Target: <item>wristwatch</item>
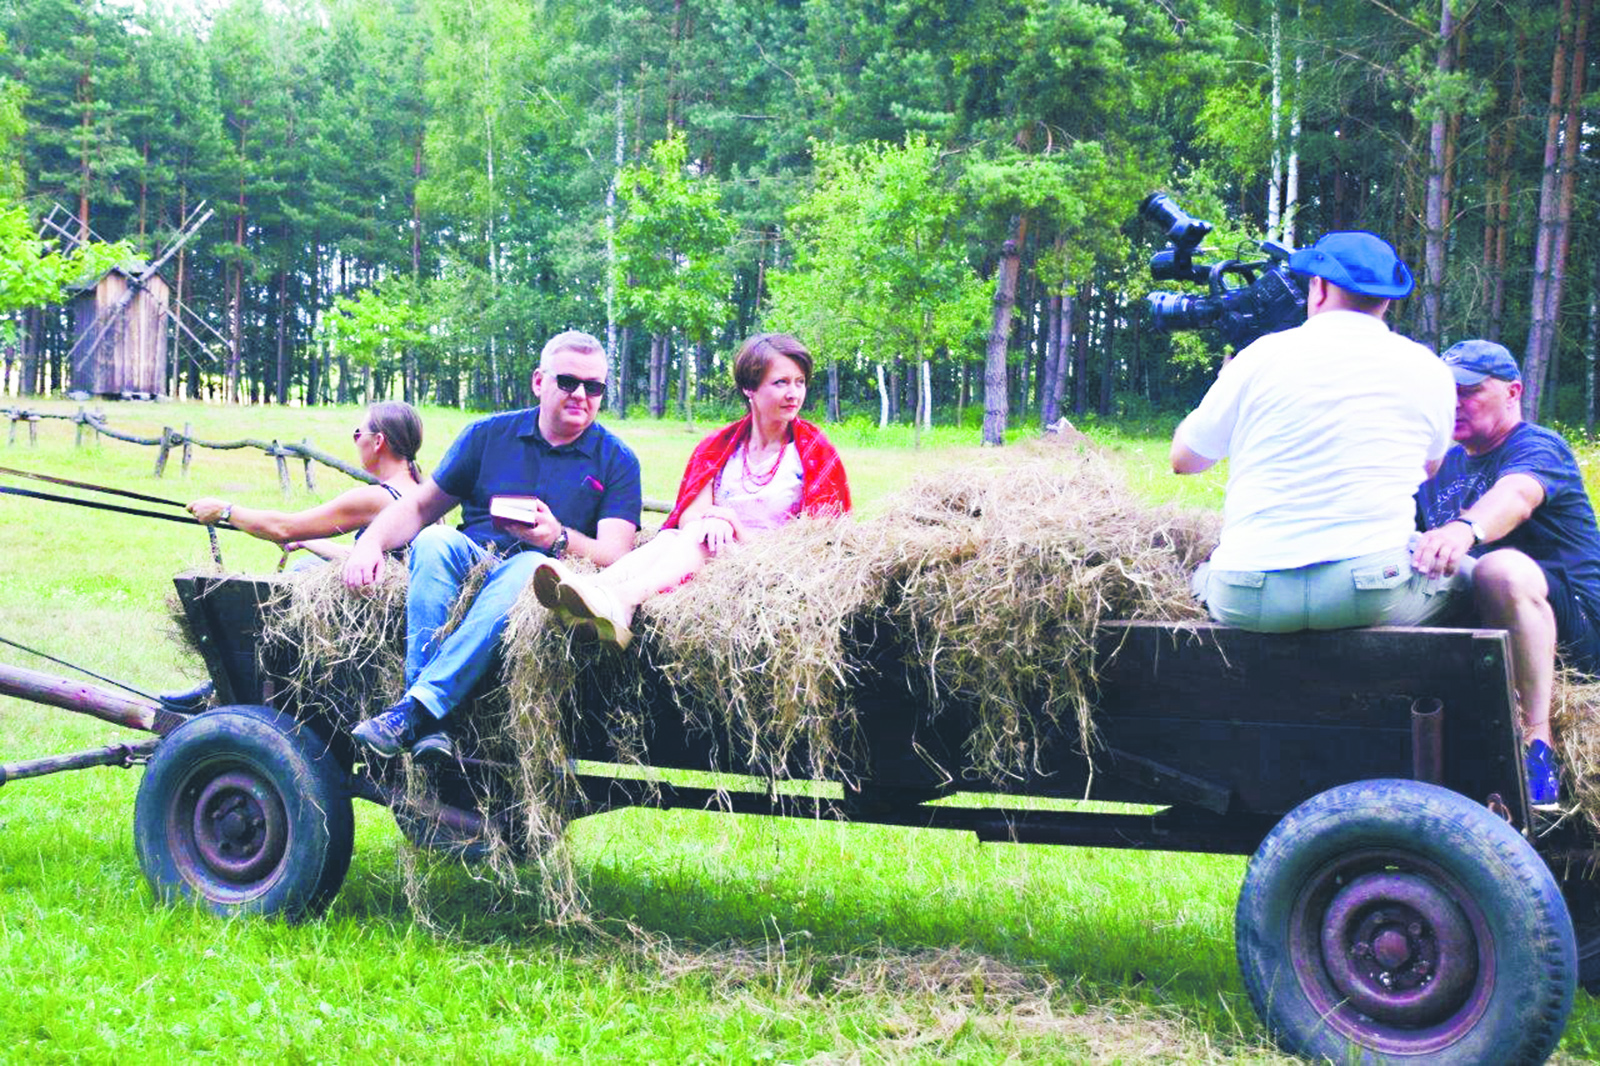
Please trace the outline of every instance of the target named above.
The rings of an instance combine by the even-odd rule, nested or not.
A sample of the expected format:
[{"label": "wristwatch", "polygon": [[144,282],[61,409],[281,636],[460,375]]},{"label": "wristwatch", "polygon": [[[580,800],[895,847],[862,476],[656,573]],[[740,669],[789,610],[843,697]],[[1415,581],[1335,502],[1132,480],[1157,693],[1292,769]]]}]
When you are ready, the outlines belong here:
[{"label": "wristwatch", "polygon": [[1472,533],[1475,546],[1483,543],[1487,540],[1485,532],[1480,524],[1473,520],[1462,515],[1458,515],[1448,521],[1453,522],[1460,522],[1466,525]]},{"label": "wristwatch", "polygon": [[219,515],[219,520],[222,524],[230,522],[233,509],[233,505],[229,502],[222,510]]},{"label": "wristwatch", "polygon": [[549,555],[553,558],[560,559],[565,557],[570,538],[568,529],[564,526],[549,548]]}]

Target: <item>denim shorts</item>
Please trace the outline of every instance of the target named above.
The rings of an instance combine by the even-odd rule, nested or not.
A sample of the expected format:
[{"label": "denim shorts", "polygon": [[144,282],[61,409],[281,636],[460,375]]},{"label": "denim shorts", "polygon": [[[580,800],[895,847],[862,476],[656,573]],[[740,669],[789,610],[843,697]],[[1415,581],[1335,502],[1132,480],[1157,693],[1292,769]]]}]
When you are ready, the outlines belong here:
[{"label": "denim shorts", "polygon": [[1583,673],[1592,675],[1600,673],[1600,623],[1591,612],[1577,597],[1563,567],[1535,561],[1546,577],[1548,588],[1548,600],[1557,625],[1558,642],[1562,659],[1565,664]]},{"label": "denim shorts", "polygon": [[1409,550],[1400,547],[1345,560],[1322,563],[1286,570],[1260,571],[1219,570],[1205,563],[1197,570],[1192,587],[1215,621],[1238,628],[1261,632],[1288,632],[1390,625],[1419,625],[1437,619],[1464,596],[1467,588],[1465,576],[1432,580],[1411,570]]}]

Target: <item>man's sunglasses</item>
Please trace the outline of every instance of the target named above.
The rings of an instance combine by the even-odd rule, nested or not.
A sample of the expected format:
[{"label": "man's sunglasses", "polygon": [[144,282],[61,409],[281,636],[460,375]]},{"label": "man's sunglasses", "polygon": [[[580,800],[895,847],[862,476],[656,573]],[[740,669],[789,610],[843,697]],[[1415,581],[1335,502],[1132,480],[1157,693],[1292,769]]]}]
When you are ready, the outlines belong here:
[{"label": "man's sunglasses", "polygon": [[606,392],[607,384],[604,380],[586,379],[569,374],[555,374],[555,381],[558,387],[563,393],[574,394],[580,387],[588,398],[601,397]]}]

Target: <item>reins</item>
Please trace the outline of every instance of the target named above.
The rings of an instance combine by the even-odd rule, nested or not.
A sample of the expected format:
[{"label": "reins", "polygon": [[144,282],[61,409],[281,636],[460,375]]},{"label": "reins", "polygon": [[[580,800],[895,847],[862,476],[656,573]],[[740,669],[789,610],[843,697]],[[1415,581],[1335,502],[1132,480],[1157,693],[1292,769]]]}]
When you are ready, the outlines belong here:
[{"label": "reins", "polygon": [[[187,514],[180,516],[93,500],[89,500],[9,486],[0,486],[0,494],[72,505],[134,516],[187,524],[200,524],[197,519]],[[185,503],[160,497],[27,471],[0,467],[0,474],[36,480],[66,487],[77,488],[186,510]],[[218,528],[233,530],[238,529],[227,522],[206,525],[213,561],[220,572],[223,566],[219,541],[216,534]]]}]

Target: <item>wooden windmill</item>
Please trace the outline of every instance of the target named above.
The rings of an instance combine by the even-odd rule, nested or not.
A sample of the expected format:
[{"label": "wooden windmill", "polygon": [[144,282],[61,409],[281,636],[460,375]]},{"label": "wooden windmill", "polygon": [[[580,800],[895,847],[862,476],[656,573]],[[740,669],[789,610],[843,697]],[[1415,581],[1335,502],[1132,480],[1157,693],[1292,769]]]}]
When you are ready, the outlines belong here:
[{"label": "wooden windmill", "polygon": [[[164,394],[167,378],[169,320],[203,348],[182,320],[182,308],[174,304],[169,286],[158,272],[214,214],[202,203],[193,211],[175,235],[148,264],[120,264],[80,290],[74,301],[75,339],[67,357],[72,367],[73,390],[99,396],[154,398]],[[59,220],[53,211],[42,224],[72,246],[81,238],[75,219]]]}]

